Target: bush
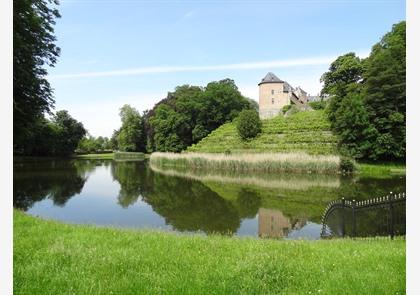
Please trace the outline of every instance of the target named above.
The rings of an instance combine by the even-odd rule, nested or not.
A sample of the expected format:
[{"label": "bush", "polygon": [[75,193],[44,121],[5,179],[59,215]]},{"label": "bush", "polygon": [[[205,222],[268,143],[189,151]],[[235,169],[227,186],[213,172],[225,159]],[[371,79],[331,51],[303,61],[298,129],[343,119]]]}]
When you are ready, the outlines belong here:
[{"label": "bush", "polygon": [[309,106],[313,108],[311,109],[318,110],[322,110],[326,108],[326,101],[322,100],[323,101],[315,101],[309,102]]},{"label": "bush", "polygon": [[285,115],[287,116],[295,114],[301,111],[297,106],[293,104],[292,106],[291,104],[288,110],[289,111],[286,111]]},{"label": "bush", "polygon": [[345,173],[352,173],[354,172],[356,168],[356,164],[354,160],[350,157],[345,156],[340,158],[340,170]]},{"label": "bush", "polygon": [[283,114],[284,114],[289,110],[291,110],[289,109],[293,106],[291,105],[285,105],[282,109]]},{"label": "bush", "polygon": [[244,140],[256,137],[261,131],[261,128],[262,124],[258,114],[255,110],[244,110],[239,114],[237,124],[237,129],[238,133],[242,140]]}]

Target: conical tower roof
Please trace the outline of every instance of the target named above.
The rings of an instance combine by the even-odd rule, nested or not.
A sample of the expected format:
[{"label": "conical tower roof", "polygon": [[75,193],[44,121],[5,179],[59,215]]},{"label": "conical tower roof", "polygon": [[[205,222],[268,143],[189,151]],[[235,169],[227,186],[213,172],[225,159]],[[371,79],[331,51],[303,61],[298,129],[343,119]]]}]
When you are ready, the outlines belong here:
[{"label": "conical tower roof", "polygon": [[258,85],[265,83],[284,83],[284,81],[280,80],[274,73],[270,72],[268,72],[264,78],[261,81]]}]

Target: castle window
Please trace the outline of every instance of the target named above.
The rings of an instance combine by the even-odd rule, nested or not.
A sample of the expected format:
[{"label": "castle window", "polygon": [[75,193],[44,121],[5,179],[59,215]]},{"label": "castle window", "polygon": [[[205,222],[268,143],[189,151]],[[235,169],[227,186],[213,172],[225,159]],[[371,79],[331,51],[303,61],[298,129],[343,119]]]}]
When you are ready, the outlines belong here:
[{"label": "castle window", "polygon": [[271,94],[274,95],[274,90],[271,90]]},{"label": "castle window", "polygon": [[274,104],[274,98],[272,98],[272,104]]}]

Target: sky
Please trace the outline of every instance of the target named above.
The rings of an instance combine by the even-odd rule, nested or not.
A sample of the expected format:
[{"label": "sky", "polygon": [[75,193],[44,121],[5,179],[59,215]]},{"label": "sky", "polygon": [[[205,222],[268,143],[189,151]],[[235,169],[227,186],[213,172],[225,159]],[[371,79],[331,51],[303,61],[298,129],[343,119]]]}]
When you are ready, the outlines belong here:
[{"label": "sky", "polygon": [[300,86],[311,95],[317,95],[322,87],[320,78],[335,58],[349,52],[354,52],[361,57],[366,57],[374,44],[398,22],[405,19],[405,1],[399,0],[249,0],[214,1],[136,0],[61,0],[58,8],[62,17],[58,19],[55,27],[56,43],[61,49],[61,54],[54,68],[50,68],[48,77],[55,94],[55,111],[66,109],[76,119],[82,122],[92,136],[111,136],[114,129],[120,128],[119,108],[128,103],[141,112],[151,108],[177,86],[185,84],[203,86],[210,82],[228,78],[233,79],[243,95],[258,101],[258,84],[269,70],[294,87]]}]

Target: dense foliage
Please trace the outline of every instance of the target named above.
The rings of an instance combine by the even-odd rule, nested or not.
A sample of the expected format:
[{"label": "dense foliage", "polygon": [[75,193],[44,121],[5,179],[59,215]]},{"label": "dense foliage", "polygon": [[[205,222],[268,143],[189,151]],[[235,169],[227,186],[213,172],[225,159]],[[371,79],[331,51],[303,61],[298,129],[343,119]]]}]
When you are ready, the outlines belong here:
[{"label": "dense foliage", "polygon": [[326,100],[321,100],[319,101],[312,101],[308,103],[311,108],[315,110],[321,110],[325,109],[327,104]]},{"label": "dense foliage", "polygon": [[143,135],[143,118],[136,109],[128,105],[124,105],[120,110],[120,114],[122,125],[118,133],[117,139],[118,145],[118,149],[121,151],[131,152],[144,150],[144,141],[145,137]]},{"label": "dense foliage", "polygon": [[[68,155],[73,153],[79,142],[86,134],[83,124],[77,121],[69,115],[67,111],[63,110],[52,115],[52,110],[54,106],[53,92],[46,78],[47,72],[44,66],[54,66],[61,50],[55,45],[54,27],[56,18],[60,17],[59,13],[55,6],[59,4],[57,0],[20,0],[13,3],[13,40],[14,44],[13,61],[13,91],[14,145],[15,154],[42,156],[49,155]],[[44,117],[45,112],[51,114],[52,118],[48,119]]]},{"label": "dense foliage", "polygon": [[358,158],[374,160],[405,160],[405,152],[406,92],[405,88],[406,70],[406,58],[405,54],[406,42],[406,25],[404,21],[393,26],[392,31],[386,34],[379,43],[374,45],[368,58],[362,60],[353,53],[349,53],[339,57],[331,65],[328,71],[322,77],[320,81],[324,82],[323,93],[331,95],[327,108],[328,116],[332,123],[333,130],[340,137],[340,146],[343,152]]},{"label": "dense foliage", "polygon": [[33,127],[32,125],[32,131],[28,137],[27,135],[25,142],[21,143],[19,152],[24,155],[45,156],[64,156],[72,154],[77,147],[79,142],[85,135],[86,131],[82,123],[77,121],[69,115],[67,111],[63,110],[58,112],[49,120],[45,118],[38,119]]},{"label": "dense foliage", "polygon": [[255,110],[244,110],[239,114],[236,125],[238,133],[242,140],[245,140],[250,139],[255,137],[261,132],[261,128],[262,124],[258,114]]},{"label": "dense foliage", "polygon": [[55,19],[60,16],[55,6],[59,2],[55,0],[20,0],[13,2],[13,97],[14,141],[14,146],[15,150],[22,151],[24,146],[30,138],[35,139],[35,134],[53,132],[52,130],[48,130],[44,117],[44,112],[50,112],[54,104],[53,94],[50,85],[45,77],[47,72],[44,66],[53,66],[61,50],[54,44],[55,40],[53,25],[55,24]]},{"label": "dense foliage", "polygon": [[251,109],[255,108],[255,103],[241,95],[233,80],[229,79],[225,79],[217,82],[210,82],[206,87],[202,87],[186,85],[176,87],[175,91],[168,93],[167,98],[158,103],[153,109],[145,114],[146,121],[145,126],[148,141],[147,146],[149,151],[169,151],[178,152],[197,142],[206,136],[211,132],[226,122],[232,120],[244,109]]},{"label": "dense foliage", "polygon": [[79,141],[76,151],[78,153],[84,154],[89,153],[100,153],[105,151],[109,151],[113,149],[112,145],[111,140],[106,137],[104,137],[100,136],[95,138],[94,136],[88,135],[87,135]]},{"label": "dense foliage", "polygon": [[120,114],[122,122],[122,127],[114,132],[110,140],[110,146],[121,151],[142,152],[165,151],[178,152],[207,136],[210,132],[226,122],[232,120],[244,109],[256,109],[258,106],[256,102],[242,96],[233,80],[225,79],[220,81],[208,83],[207,87],[184,85],[176,87],[174,92],[169,92],[166,98],[158,102],[153,109],[146,111],[141,116],[135,108],[126,105],[122,108]]}]

